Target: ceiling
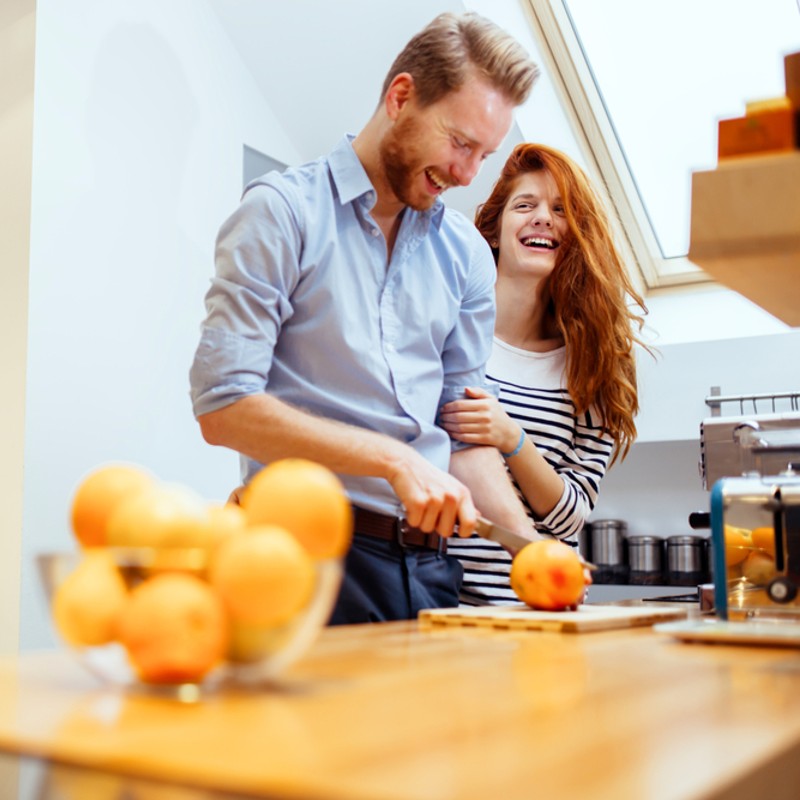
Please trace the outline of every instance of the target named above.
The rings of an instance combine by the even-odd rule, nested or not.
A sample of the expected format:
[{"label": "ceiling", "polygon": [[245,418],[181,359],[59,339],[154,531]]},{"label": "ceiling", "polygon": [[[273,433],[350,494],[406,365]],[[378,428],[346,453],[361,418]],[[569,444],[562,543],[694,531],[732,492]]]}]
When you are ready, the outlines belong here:
[{"label": "ceiling", "polygon": [[[233,0],[209,0],[213,11],[303,160],[310,160],[329,151],[345,132],[357,133],[375,110],[385,74],[399,51],[410,38],[440,12],[465,10],[459,0],[405,0],[401,3],[384,0]],[[485,199],[509,150],[523,138],[515,124],[500,151],[487,160],[472,186],[450,190],[445,196],[446,203],[472,217],[476,205]]]}]

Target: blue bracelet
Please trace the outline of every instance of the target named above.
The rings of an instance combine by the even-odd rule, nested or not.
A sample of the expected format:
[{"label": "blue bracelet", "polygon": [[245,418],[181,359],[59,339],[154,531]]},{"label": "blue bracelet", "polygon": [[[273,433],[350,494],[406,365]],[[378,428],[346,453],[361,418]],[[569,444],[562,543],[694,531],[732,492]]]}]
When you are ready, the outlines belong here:
[{"label": "blue bracelet", "polygon": [[507,453],[500,451],[502,456],[506,459],[516,456],[522,448],[526,437],[525,431],[521,427],[520,432],[520,437],[517,445],[513,451]]}]

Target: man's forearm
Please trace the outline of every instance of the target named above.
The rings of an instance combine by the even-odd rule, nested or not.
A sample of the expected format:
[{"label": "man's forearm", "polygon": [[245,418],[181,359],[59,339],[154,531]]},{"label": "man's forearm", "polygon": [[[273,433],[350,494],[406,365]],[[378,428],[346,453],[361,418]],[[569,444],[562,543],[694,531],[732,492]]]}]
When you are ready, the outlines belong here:
[{"label": "man's forearm", "polygon": [[340,474],[374,476],[387,480],[405,511],[405,515],[412,526],[450,536],[456,524],[470,533],[475,526],[475,512],[468,489],[450,474],[434,466],[410,446],[382,434],[309,414],[268,395],[254,395],[240,400],[228,407],[200,416],[199,421],[204,438],[211,444],[228,447],[262,463],[288,457],[305,458],[315,461]]},{"label": "man's forearm", "polygon": [[455,451],[451,456],[450,473],[468,487],[472,495],[473,501],[480,514],[499,525],[506,527],[532,540],[542,538],[535,530],[522,504],[519,499],[507,473],[501,456],[494,447],[476,446]]},{"label": "man's forearm", "polygon": [[335,472],[344,474],[385,476],[392,461],[398,458],[403,445],[383,435],[308,413],[269,395],[264,394],[246,397],[227,407],[202,415],[198,419],[205,440],[211,444],[227,447],[264,464],[285,457],[307,458],[322,464]]}]

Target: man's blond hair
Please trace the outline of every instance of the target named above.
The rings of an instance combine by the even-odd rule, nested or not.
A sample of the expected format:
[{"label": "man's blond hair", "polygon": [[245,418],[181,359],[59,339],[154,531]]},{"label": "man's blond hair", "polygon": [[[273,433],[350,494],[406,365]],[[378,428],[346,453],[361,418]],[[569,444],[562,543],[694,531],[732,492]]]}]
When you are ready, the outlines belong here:
[{"label": "man's blond hair", "polygon": [[412,38],[395,60],[386,76],[381,94],[384,97],[393,79],[400,73],[409,73],[413,77],[417,101],[423,107],[433,104],[446,95],[461,88],[468,79],[477,76],[482,77],[517,106],[526,101],[540,70],[524,49],[514,38],[493,22],[473,12],[458,14],[447,12],[438,16],[421,31]]}]

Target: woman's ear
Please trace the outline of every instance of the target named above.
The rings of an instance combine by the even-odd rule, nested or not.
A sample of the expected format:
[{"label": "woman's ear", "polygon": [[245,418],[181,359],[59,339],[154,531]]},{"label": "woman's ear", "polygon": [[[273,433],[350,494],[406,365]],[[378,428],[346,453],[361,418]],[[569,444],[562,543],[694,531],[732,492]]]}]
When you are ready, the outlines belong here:
[{"label": "woman's ear", "polygon": [[392,121],[396,120],[402,110],[412,98],[414,94],[414,80],[410,73],[404,72],[395,76],[391,82],[384,98],[384,104],[387,114]]}]

